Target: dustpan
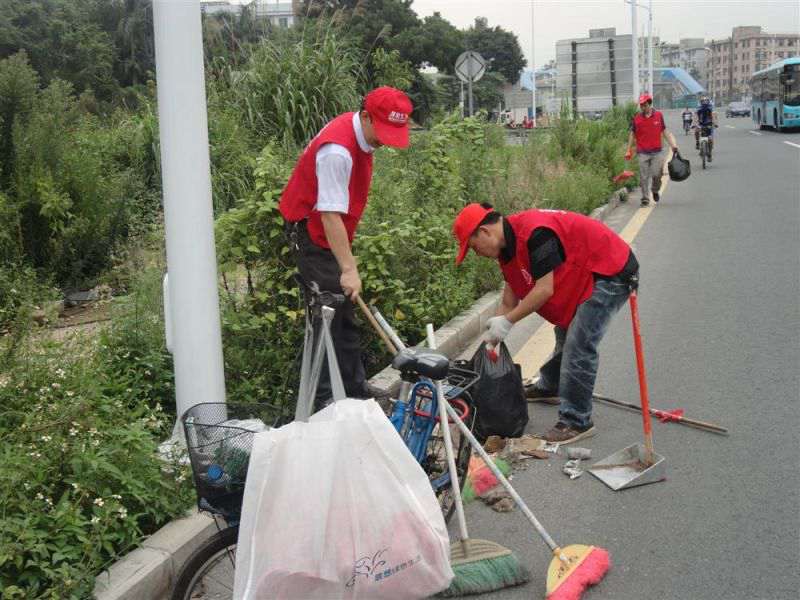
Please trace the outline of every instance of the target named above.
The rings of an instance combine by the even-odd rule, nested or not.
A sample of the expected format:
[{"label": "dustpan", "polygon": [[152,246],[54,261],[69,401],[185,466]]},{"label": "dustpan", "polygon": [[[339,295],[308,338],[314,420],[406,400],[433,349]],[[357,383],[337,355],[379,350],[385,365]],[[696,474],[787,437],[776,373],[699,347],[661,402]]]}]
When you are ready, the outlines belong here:
[{"label": "dustpan", "polygon": [[614,453],[592,465],[588,471],[615,491],[665,480],[666,476],[665,458],[655,453],[653,445],[648,395],[639,322],[637,292],[633,291],[630,296],[634,342],[639,380],[645,444],[634,444]]}]

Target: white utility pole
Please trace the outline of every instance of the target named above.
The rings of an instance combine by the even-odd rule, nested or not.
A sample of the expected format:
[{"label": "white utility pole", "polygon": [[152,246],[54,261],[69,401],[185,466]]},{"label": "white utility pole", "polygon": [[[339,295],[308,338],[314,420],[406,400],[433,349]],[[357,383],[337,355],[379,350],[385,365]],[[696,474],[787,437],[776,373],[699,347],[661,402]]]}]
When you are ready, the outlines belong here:
[{"label": "white utility pole", "polygon": [[648,11],[649,15],[648,26],[648,34],[649,38],[648,55],[649,83],[649,93],[655,97],[654,92],[654,82],[653,59],[653,54],[654,50],[653,43],[653,35],[652,26],[653,22],[652,5],[652,0],[649,0],[649,6]]},{"label": "white utility pole", "polygon": [[531,57],[532,79],[532,107],[533,128],[537,127],[536,98],[536,85],[535,62],[535,48],[534,44],[535,40],[534,35],[534,1],[531,0]]},{"label": "white utility pole", "polygon": [[631,19],[632,23],[631,27],[632,37],[632,72],[633,98],[634,102],[638,104],[638,99],[640,94],[639,89],[639,70],[638,37],[637,8],[636,0],[630,1],[631,7]]},{"label": "white utility pole", "polygon": [[188,409],[201,402],[225,402],[225,389],[214,236],[202,37],[199,0],[153,0],[157,89],[167,261],[169,281],[165,295],[165,310],[174,361],[176,401],[178,419]]}]

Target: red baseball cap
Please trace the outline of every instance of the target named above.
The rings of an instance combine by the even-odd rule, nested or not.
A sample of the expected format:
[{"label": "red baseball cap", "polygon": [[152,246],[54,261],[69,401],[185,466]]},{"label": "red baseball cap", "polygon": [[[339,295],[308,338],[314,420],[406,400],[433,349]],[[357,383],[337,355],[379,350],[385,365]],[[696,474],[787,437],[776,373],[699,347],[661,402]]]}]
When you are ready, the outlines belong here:
[{"label": "red baseball cap", "polygon": [[638,100],[639,105],[642,105],[648,102],[652,102],[653,101],[653,97],[648,93],[645,93],[641,94]]},{"label": "red baseball cap", "polygon": [[481,204],[475,203],[471,203],[462,209],[455,219],[453,225],[452,231],[454,236],[460,245],[459,252],[456,258],[456,265],[461,264],[464,259],[469,248],[468,246],[469,238],[475,231],[486,216],[494,211],[494,208],[484,208]]},{"label": "red baseball cap", "polygon": [[364,102],[364,107],[371,117],[376,136],[381,143],[388,146],[399,148],[406,148],[409,144],[408,120],[413,108],[412,104],[406,94],[399,90],[388,86],[383,86],[373,90],[366,95]]}]

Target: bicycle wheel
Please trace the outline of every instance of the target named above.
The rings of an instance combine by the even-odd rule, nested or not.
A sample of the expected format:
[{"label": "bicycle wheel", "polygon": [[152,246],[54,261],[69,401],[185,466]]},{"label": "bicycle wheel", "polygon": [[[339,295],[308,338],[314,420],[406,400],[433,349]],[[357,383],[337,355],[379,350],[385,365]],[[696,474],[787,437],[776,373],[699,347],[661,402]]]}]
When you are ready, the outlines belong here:
[{"label": "bicycle wheel", "polygon": [[239,527],[229,527],[218,532],[206,541],[192,554],[179,574],[170,600],[228,600],[233,598],[235,555]]},{"label": "bicycle wheel", "polygon": [[[422,465],[430,480],[446,522],[449,522],[455,511],[455,497],[453,493],[443,435],[441,429],[442,425],[440,421],[433,431],[429,439],[425,458]],[[454,423],[449,423],[450,433],[455,455],[456,470],[460,487],[463,488],[471,454],[471,448],[469,442]],[[468,395],[464,397],[451,400],[451,405],[462,401],[470,408],[465,423],[471,431],[474,420],[474,409]],[[456,406],[456,411],[463,415],[463,411]]]}]

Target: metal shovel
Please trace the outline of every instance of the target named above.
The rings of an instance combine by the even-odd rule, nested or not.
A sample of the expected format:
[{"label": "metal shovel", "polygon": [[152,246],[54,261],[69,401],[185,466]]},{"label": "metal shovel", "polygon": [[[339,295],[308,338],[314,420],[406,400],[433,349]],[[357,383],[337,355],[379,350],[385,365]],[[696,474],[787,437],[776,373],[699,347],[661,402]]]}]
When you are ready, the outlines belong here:
[{"label": "metal shovel", "polygon": [[654,452],[650,419],[648,394],[640,329],[637,294],[634,290],[629,297],[632,316],[634,342],[638,372],[644,433],[644,444],[635,444],[612,454],[589,467],[589,472],[615,491],[665,480],[666,476],[665,458]]}]

